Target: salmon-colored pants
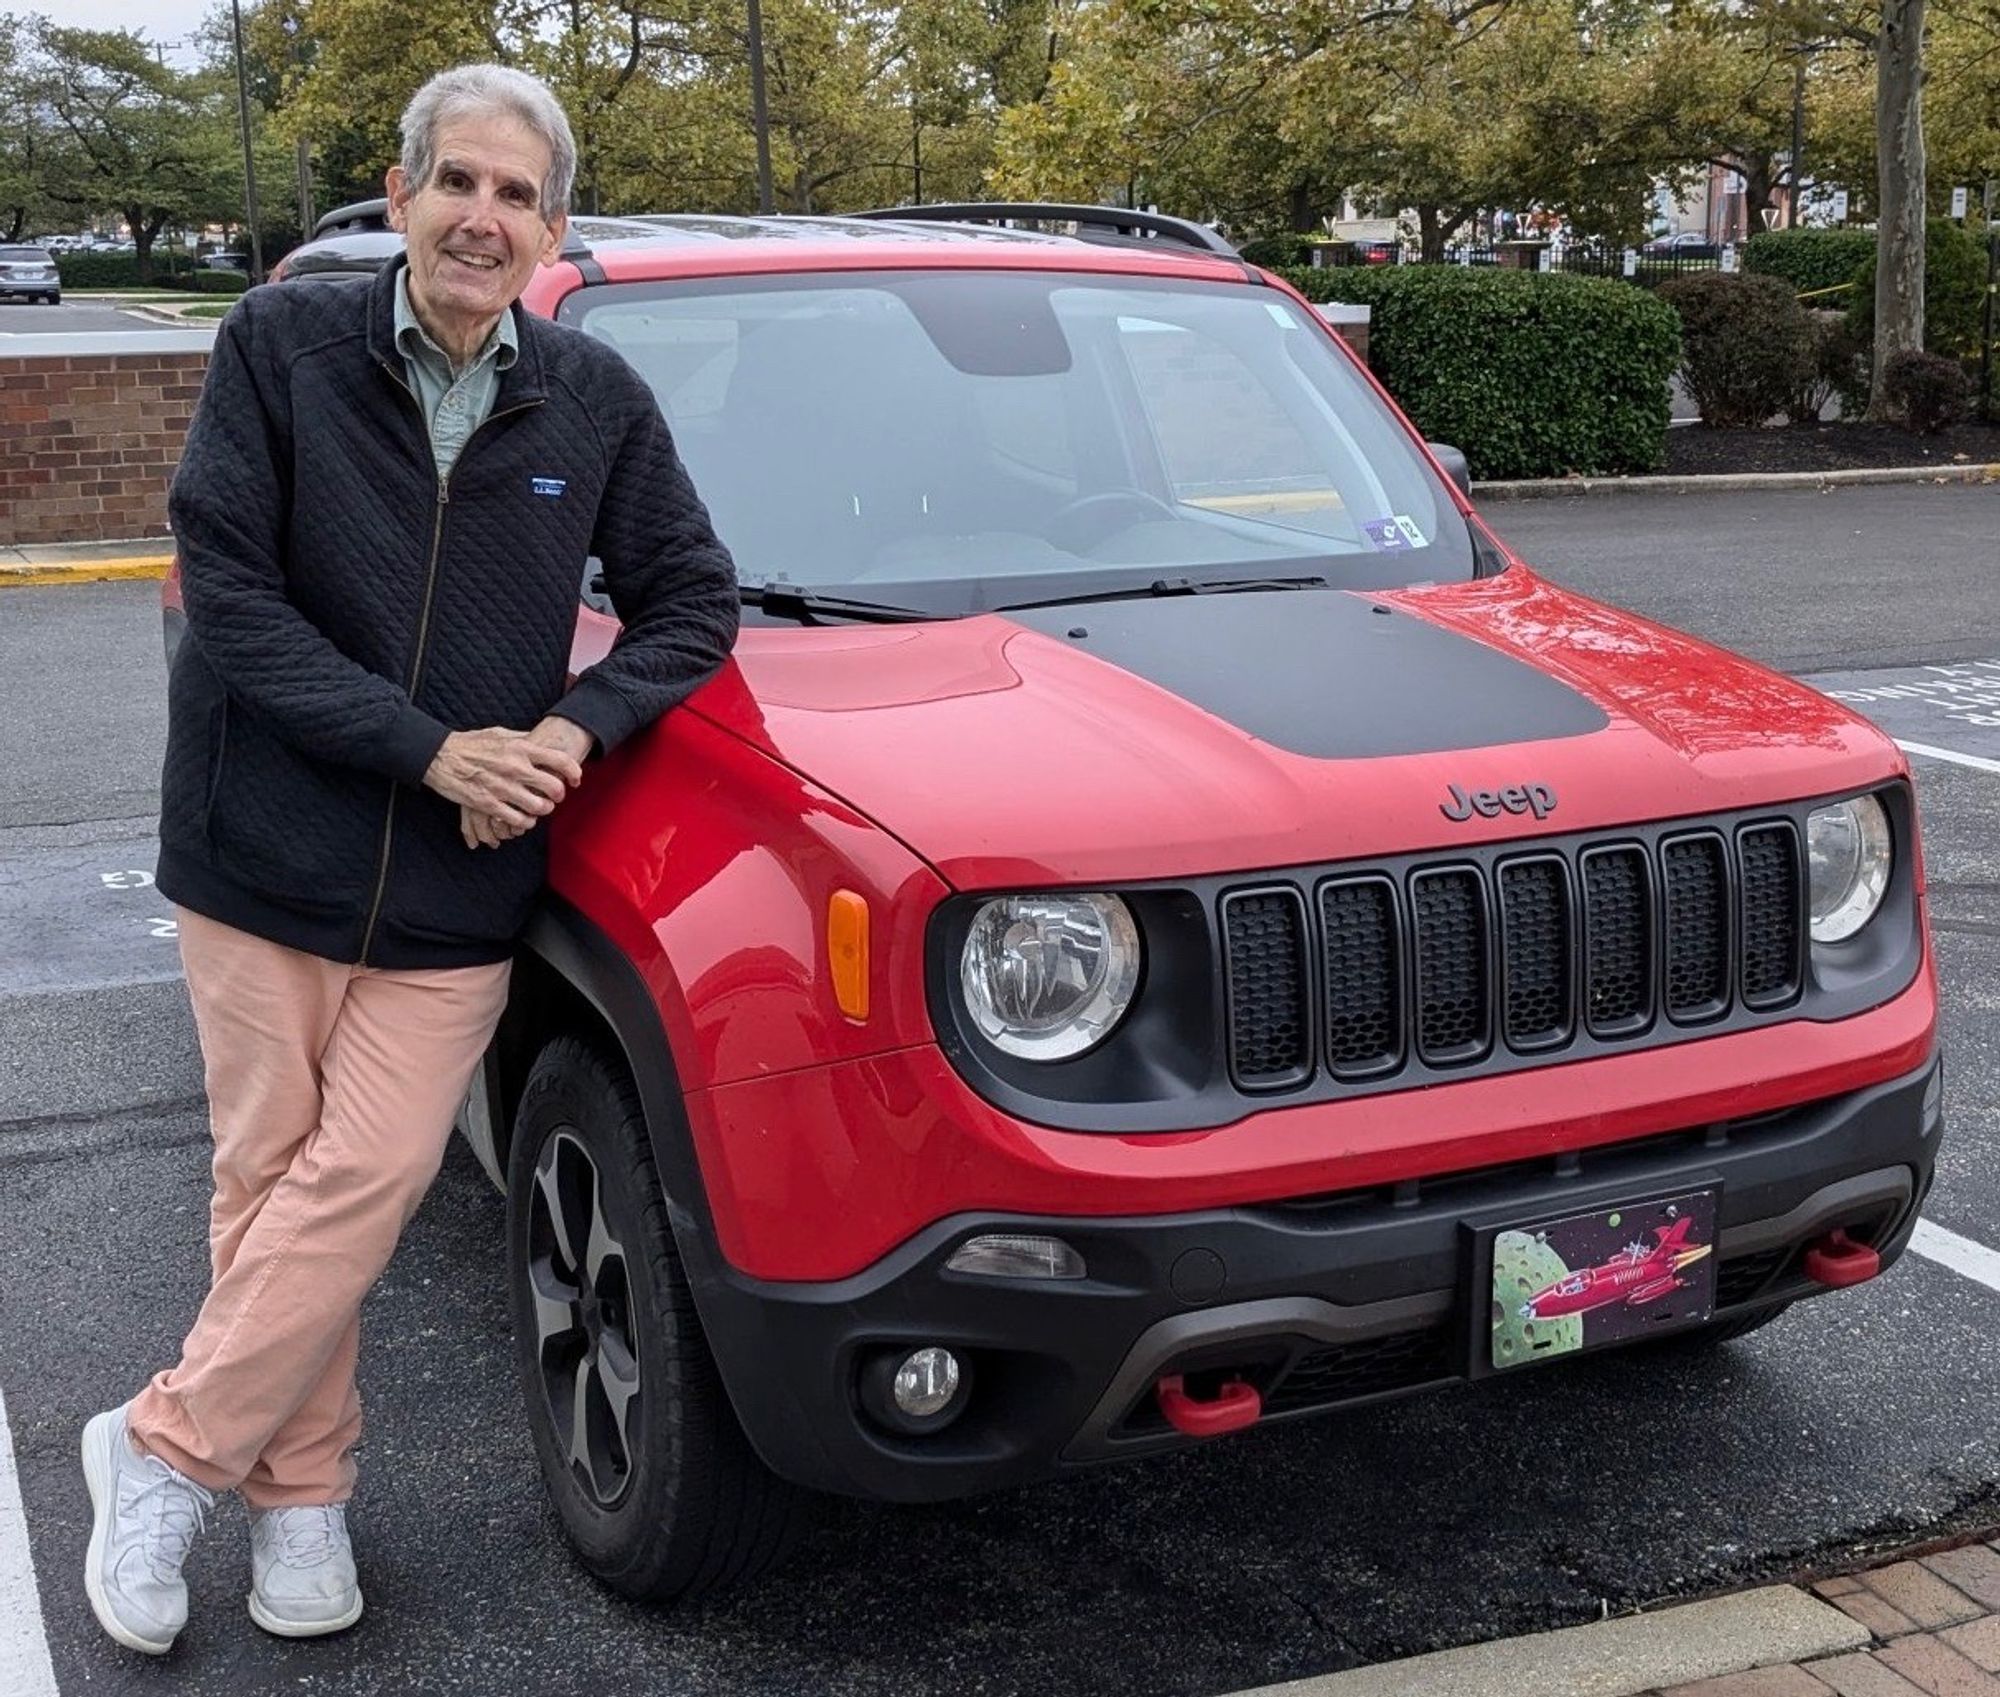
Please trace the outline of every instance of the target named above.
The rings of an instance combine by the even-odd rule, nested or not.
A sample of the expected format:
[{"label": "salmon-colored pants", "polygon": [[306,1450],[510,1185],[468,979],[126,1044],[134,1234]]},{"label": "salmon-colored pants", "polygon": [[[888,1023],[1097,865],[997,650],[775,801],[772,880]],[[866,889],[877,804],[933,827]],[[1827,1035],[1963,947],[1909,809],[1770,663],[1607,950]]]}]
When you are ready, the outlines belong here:
[{"label": "salmon-colored pants", "polygon": [[343,1502],[352,1494],[361,1411],[356,1385],[360,1308],[439,1168],[458,1107],[505,1004],[509,963],[444,970],[387,971],[327,962],[181,909],[179,940],[203,1055],[214,1145],[210,1240],[212,1285],[176,1366],[156,1376],[130,1406],[130,1431],[139,1445],[210,1489],[237,1488],[254,1509]]}]

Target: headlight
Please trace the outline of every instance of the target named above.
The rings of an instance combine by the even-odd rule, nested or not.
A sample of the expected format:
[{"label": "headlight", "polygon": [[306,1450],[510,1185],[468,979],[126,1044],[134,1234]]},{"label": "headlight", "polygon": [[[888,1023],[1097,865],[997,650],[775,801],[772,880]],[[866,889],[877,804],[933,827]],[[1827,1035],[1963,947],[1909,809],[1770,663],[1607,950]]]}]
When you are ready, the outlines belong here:
[{"label": "headlight", "polygon": [[1137,929],[1125,902],[1114,895],[1095,894],[1014,896],[987,901],[975,915],[962,953],[960,975],[967,1007],[979,1031],[1002,1052],[1025,1059],[1051,1061],[1075,1056],[1095,1046],[1114,1028],[1131,1003],[1139,974],[1140,948]]},{"label": "headlight", "polygon": [[1813,811],[1806,822],[1810,879],[1810,931],[1816,943],[1837,943],[1856,934],[1875,914],[1889,885],[1893,855],[1889,823],[1883,806],[1872,796],[1864,796]]}]

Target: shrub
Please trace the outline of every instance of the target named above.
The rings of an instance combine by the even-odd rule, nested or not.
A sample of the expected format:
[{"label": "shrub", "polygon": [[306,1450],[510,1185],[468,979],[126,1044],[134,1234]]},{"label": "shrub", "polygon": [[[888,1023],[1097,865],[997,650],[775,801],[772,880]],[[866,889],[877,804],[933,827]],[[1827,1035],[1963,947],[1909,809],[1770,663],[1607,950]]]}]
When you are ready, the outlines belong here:
[{"label": "shrub", "polygon": [[[1794,230],[1760,231],[1751,236],[1744,251],[1744,267],[1747,272],[1781,277],[1799,295],[1819,293],[1852,283],[1862,266],[1874,257],[1876,240],[1873,230],[1804,228]],[[1821,305],[1843,309],[1848,303],[1847,291],[1839,295],[1822,294]]]},{"label": "shrub", "polygon": [[1960,361],[1935,353],[1907,349],[1892,355],[1885,372],[1885,386],[1890,400],[1912,430],[1920,434],[1934,434],[1962,421],[1969,411],[1973,385]]},{"label": "shrub", "polygon": [[1850,355],[1843,311],[1819,310],[1808,313],[1811,343],[1809,360],[1801,372],[1792,397],[1783,409],[1788,419],[1795,424],[1819,421],[1828,401],[1842,389],[1843,363]]},{"label": "shrub", "polygon": [[136,254],[81,251],[56,255],[60,279],[65,288],[127,288],[169,286],[172,279],[183,278],[194,270],[193,263],[186,255],[177,253],[155,253],[152,257],[152,278],[146,282],[140,281]]},{"label": "shrub", "polygon": [[1839,400],[1843,418],[1860,419],[1869,405],[1872,370],[1872,347],[1857,336],[1851,318],[1845,313],[1829,315],[1832,321],[1818,347],[1818,355],[1822,368]]},{"label": "shrub", "polygon": [[1311,264],[1311,240],[1305,234],[1287,233],[1254,238],[1242,244],[1240,252],[1246,262],[1262,267],[1273,268],[1303,267]]},{"label": "shrub", "polygon": [[1662,286],[1660,294],[1680,315],[1682,335],[1681,376],[1705,423],[1719,427],[1756,427],[1789,408],[1813,369],[1815,351],[1812,322],[1788,285],[1776,277],[1717,273],[1682,278]]},{"label": "shrub", "polygon": [[1523,478],[1653,471],[1662,463],[1670,407],[1668,386],[1678,351],[1675,316],[1648,293],[1621,281],[1500,269],[1414,266],[1320,268],[1284,273],[1309,299],[1370,305],[1370,364],[1424,436],[1460,446],[1478,478]]},{"label": "shrub", "polygon": [[[1978,356],[1988,261],[1984,242],[1948,219],[1933,219],[1927,224],[1924,289],[1925,323],[1924,344],[1926,351],[1967,359]],[[1849,320],[1862,344],[1872,348],[1875,316],[1876,255],[1872,251],[1856,277],[1848,306]]]}]

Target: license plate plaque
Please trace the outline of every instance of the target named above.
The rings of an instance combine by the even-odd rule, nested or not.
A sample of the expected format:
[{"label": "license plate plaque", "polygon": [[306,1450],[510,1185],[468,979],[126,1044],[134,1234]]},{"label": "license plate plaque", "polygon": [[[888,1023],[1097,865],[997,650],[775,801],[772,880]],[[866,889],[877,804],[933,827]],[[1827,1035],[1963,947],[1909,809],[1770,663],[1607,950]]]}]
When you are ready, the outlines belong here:
[{"label": "license plate plaque", "polygon": [[1717,1190],[1706,1188],[1501,1227],[1481,1233],[1482,1253],[1475,1258],[1490,1318],[1483,1366],[1494,1373],[1669,1332],[1709,1320],[1714,1310]]}]

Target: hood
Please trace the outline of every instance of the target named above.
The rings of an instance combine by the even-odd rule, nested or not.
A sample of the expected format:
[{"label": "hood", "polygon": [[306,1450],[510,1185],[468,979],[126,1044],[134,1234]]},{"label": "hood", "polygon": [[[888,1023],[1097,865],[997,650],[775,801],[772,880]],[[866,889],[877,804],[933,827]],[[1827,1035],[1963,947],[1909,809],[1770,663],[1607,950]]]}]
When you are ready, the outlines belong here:
[{"label": "hood", "polygon": [[1666,629],[1558,589],[1520,567],[1481,582],[1376,593],[1265,591],[1097,603],[910,625],[743,629],[733,665],[690,707],[800,772],[895,834],[960,889],[1143,881],[1383,856],[1731,810],[1852,789],[1903,769],[1893,745],[1865,721],[1798,683]]}]

